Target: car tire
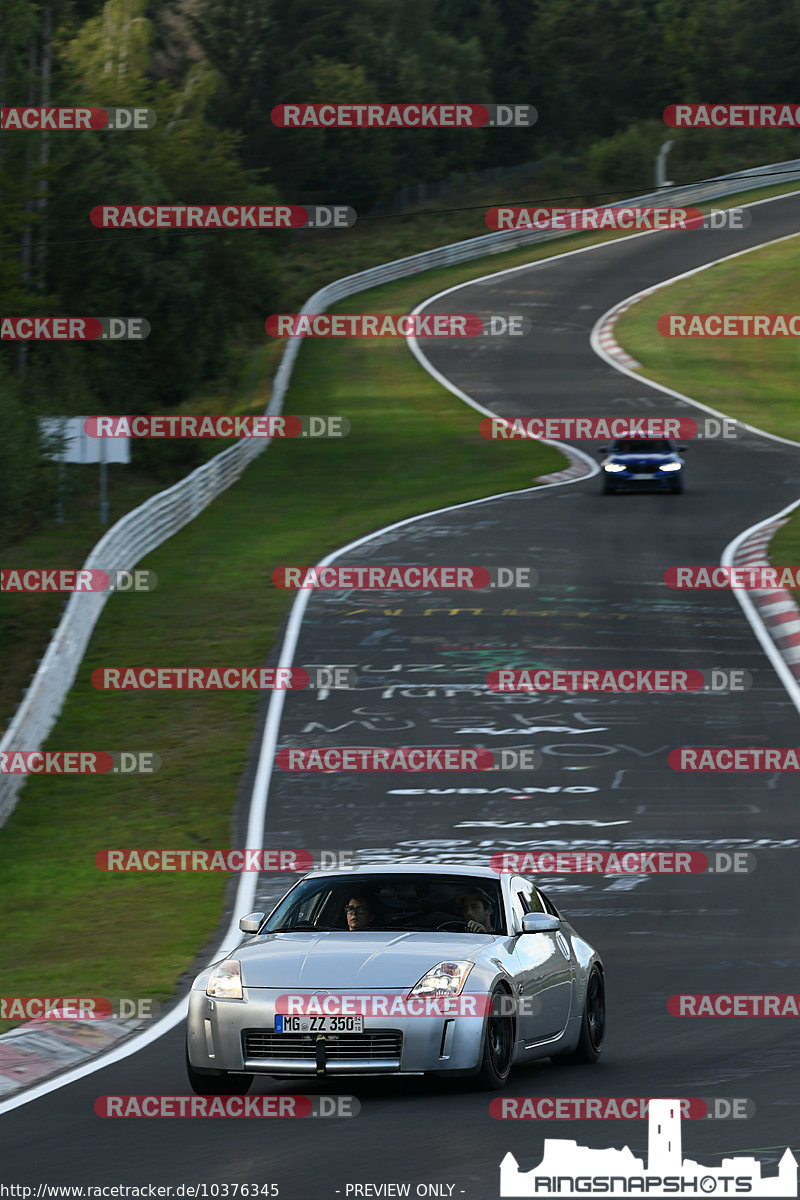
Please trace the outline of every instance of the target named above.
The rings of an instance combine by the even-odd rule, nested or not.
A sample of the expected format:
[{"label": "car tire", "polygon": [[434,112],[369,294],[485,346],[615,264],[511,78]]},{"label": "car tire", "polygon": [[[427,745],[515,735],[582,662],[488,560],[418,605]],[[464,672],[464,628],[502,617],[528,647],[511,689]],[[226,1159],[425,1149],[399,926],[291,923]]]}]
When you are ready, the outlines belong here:
[{"label": "car tire", "polygon": [[679,480],[672,488],[671,490],[673,494],[680,494],[684,491],[683,485],[683,481]]},{"label": "car tire", "polygon": [[481,1064],[475,1081],[480,1089],[497,1090],[505,1084],[510,1073],[513,1055],[515,1030],[513,1016],[507,1011],[496,1011],[508,1007],[509,994],[503,989],[497,987],[490,997],[492,1010],[487,1017],[483,1035]]},{"label": "car tire", "polygon": [[574,1051],[565,1054],[552,1056],[552,1061],[562,1064],[588,1064],[596,1062],[600,1056],[604,1041],[606,1020],[604,978],[599,966],[593,966],[587,981],[586,995],[582,1017],[580,1038]]},{"label": "car tire", "polygon": [[243,1095],[248,1092],[254,1078],[253,1074],[238,1074],[221,1071],[205,1073],[197,1071],[190,1062],[187,1048],[186,1057],[186,1070],[190,1086],[195,1093],[202,1096],[227,1095]]},{"label": "car tire", "polygon": [[613,494],[615,490],[608,482],[604,481],[602,487],[602,494],[606,495]]}]

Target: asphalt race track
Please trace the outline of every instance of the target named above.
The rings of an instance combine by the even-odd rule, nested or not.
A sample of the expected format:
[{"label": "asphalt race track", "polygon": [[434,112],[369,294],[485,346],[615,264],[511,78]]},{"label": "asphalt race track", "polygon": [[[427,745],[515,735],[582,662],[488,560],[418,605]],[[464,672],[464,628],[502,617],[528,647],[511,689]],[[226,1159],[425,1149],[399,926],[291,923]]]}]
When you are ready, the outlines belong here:
[{"label": "asphalt race track", "polygon": [[[797,929],[798,843],[796,781],[781,773],[681,774],[667,766],[668,750],[684,745],[787,747],[798,742],[798,715],[730,591],[673,592],[662,583],[667,566],[718,563],[724,547],[741,531],[800,495],[800,449],[750,434],[742,440],[691,444],[685,495],[600,496],[599,478],[454,509],[373,538],[342,562],[530,565],[540,573],[533,591],[456,593],[314,593],[308,608],[295,661],[354,665],[361,679],[356,691],[287,695],[279,745],[443,745],[539,748],[544,765],[533,773],[273,774],[264,845],[350,848],[397,861],[486,862],[496,849],[563,846],[751,850],[758,863],[753,874],[636,877],[553,876],[542,885],[605,958],[610,1026],[604,1055],[597,1066],[564,1068],[545,1063],[513,1073],[503,1094],[514,1096],[682,1096],[750,1098],[757,1108],[751,1120],[683,1122],[684,1154],[714,1167],[722,1155],[755,1152],[770,1173],[785,1146],[800,1146],[797,1033],[791,1019],[676,1019],[666,1009],[675,992],[797,992],[800,945]],[[489,1116],[490,1094],[435,1080],[256,1083],[254,1091],[356,1094],[363,1109],[354,1120],[282,1121],[101,1120],[92,1109],[100,1094],[186,1094],[181,1027],[134,1056],[2,1117],[2,1158],[8,1183],[278,1183],[283,1200],[324,1200],[344,1195],[347,1184],[453,1184],[453,1197],[496,1198],[500,1159],[510,1149],[525,1170],[540,1162],[544,1137],[574,1138],[582,1145],[646,1150],[646,1122],[500,1122]],[[432,303],[439,312],[518,311],[533,317],[532,335],[483,343],[421,343],[432,364],[477,401],[503,415],[697,415],[694,410],[603,364],[588,345],[592,325],[607,308],[644,287],[717,257],[795,233],[800,223],[800,195],[756,206],[747,231],[669,231],[622,241],[470,285]],[[741,694],[554,697],[492,694],[484,688],[487,671],[507,666],[739,668],[752,673],[753,689]],[[259,883],[264,902],[284,889],[279,876]]]}]

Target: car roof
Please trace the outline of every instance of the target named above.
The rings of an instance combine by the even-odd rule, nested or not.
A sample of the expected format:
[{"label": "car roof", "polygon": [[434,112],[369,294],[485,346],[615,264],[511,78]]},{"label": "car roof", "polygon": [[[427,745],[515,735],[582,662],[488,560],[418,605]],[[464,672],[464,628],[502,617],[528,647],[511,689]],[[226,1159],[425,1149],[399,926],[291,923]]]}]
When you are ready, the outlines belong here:
[{"label": "car roof", "polygon": [[619,442],[665,442],[674,450],[676,445],[675,438],[612,438],[612,446]]},{"label": "car roof", "polygon": [[485,879],[500,879],[500,873],[488,866],[443,866],[438,864],[425,863],[421,864],[374,864],[341,869],[330,869],[310,870],[302,878],[318,878],[325,877],[350,879],[367,875],[404,874],[419,874],[469,876]]},{"label": "car roof", "polygon": [[[678,454],[678,447],[672,438],[614,438],[608,449],[609,454]],[[642,448],[635,450],[620,450],[616,449],[620,442],[637,442],[642,443]],[[667,442],[668,450],[653,450],[652,446],[648,446],[647,442]]]}]

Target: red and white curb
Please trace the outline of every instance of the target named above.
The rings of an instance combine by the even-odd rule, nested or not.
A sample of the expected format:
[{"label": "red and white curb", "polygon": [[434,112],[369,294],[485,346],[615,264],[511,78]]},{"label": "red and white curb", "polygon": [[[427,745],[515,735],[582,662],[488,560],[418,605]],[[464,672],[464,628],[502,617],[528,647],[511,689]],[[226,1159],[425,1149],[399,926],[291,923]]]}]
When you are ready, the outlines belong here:
[{"label": "red and white curb", "polygon": [[[791,592],[784,588],[768,589],[747,589],[747,593],[776,648],[796,680],[800,681],[800,610]],[[771,566],[767,553],[767,546],[778,529],[787,523],[788,518],[774,520],[758,528],[737,547],[733,557],[733,565],[753,567]]]},{"label": "red and white curb", "polygon": [[[794,624],[800,617],[796,603],[788,590],[775,588],[763,592],[736,587],[733,593],[762,648],[772,664],[796,709],[800,714],[800,675],[797,670],[795,634],[800,633],[800,624]],[[600,337],[623,311],[644,298],[718,265],[798,237],[795,232],[725,255],[667,279],[628,297],[600,316],[592,331],[590,342],[597,355],[616,369],[653,389],[718,418],[730,416],[672,388],[642,375],[612,356],[601,342]],[[721,557],[722,566],[734,565],[742,561],[739,556],[747,547],[763,557],[766,542],[800,504],[800,499],[765,520],[743,531],[726,546]],[[745,430],[775,443],[799,448],[800,442],[745,423]],[[771,197],[746,206],[755,207],[773,202],[780,197]],[[765,540],[755,541],[768,526],[770,531]]]},{"label": "red and white curb", "polygon": [[539,483],[557,483],[575,480],[595,473],[584,459],[580,459],[568,453],[568,447],[564,451],[571,460],[570,466],[559,471],[539,476],[533,477],[533,481]]},{"label": "red and white curb", "polygon": [[142,1020],[116,1019],[73,1020],[52,1018],[47,1020],[31,1021],[11,1029],[0,1037],[0,1097],[4,1097],[19,1089],[28,1087],[105,1052],[143,1027]]},{"label": "red and white curb", "polygon": [[621,365],[633,370],[641,368],[641,364],[621,347],[614,337],[613,329],[619,317],[630,307],[639,300],[640,296],[636,295],[631,297],[613,310],[596,330],[597,341],[608,356]]}]

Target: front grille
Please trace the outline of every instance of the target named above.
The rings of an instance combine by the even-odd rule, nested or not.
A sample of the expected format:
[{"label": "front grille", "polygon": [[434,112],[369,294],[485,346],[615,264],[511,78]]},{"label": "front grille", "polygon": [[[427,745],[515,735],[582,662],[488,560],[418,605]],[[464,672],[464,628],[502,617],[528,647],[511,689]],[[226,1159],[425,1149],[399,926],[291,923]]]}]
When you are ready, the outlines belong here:
[{"label": "front grille", "polygon": [[660,470],[660,465],[647,462],[635,464],[631,463],[626,463],[626,469],[632,473],[637,474],[658,474]]},{"label": "front grille", "polygon": [[[403,1032],[390,1030],[358,1033],[325,1034],[325,1057],[328,1062],[345,1059],[368,1062],[379,1059],[401,1059]],[[316,1055],[317,1034],[278,1034],[266,1029],[249,1029],[242,1032],[244,1060],[265,1059],[299,1059],[315,1062]]]}]

